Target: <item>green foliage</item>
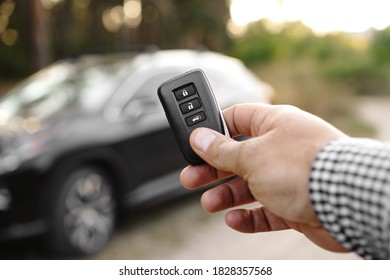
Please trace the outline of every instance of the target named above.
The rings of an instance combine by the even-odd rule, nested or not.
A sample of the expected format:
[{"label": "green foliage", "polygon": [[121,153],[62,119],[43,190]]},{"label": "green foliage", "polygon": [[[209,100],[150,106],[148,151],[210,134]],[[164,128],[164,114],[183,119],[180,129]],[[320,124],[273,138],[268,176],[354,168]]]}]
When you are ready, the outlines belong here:
[{"label": "green foliage", "polygon": [[355,110],[355,102],[354,93],[351,87],[343,83],[332,82],[322,75],[317,62],[312,60],[290,60],[286,61],[273,61],[265,63],[261,63],[252,67],[252,70],[265,81],[274,87],[275,93],[274,102],[277,104],[290,104],[321,117],[334,125],[351,136],[364,137],[371,137],[375,136],[376,131],[374,127],[363,119]]},{"label": "green foliage", "polygon": [[352,57],[336,60],[328,61],[320,65],[323,75],[331,81],[347,84],[357,95],[382,94],[387,90],[387,86],[386,75],[383,67],[379,67],[371,62],[370,58],[363,55],[359,57]]},{"label": "green foliage", "polygon": [[275,26],[271,26],[265,21],[258,21],[249,27],[247,34],[241,38],[235,40],[230,54],[241,59],[249,66],[272,61],[314,61],[319,69],[319,74],[330,82],[345,84],[356,94],[382,94],[390,92],[390,28],[382,31],[372,31],[374,35],[371,41],[368,32],[365,38],[342,33],[329,34],[324,36],[318,36],[300,22],[289,23],[278,27],[280,29],[275,31]]},{"label": "green foliage", "polygon": [[381,94],[390,94],[390,29],[375,32],[372,41],[368,33],[365,38],[341,33],[318,36],[301,23],[290,23],[276,30],[265,21],[260,21],[251,25],[246,34],[241,38],[235,40],[229,53],[241,59],[249,66],[265,81],[271,84],[275,90],[275,103],[292,104],[321,117],[332,123],[352,136],[370,137],[376,135],[373,126],[364,121],[355,110],[356,95]]},{"label": "green foliage", "polygon": [[265,62],[273,60],[293,58],[298,58],[305,54],[309,45],[308,41],[313,34],[309,29],[299,22],[285,26],[284,29],[279,32],[271,32],[267,26],[268,25],[267,21],[262,20],[250,25],[248,30],[245,36],[235,41],[231,50],[230,54],[239,58],[249,65],[253,65],[261,62]]},{"label": "green foliage", "polygon": [[239,58],[243,61],[248,65],[252,65],[260,62],[264,62],[272,60],[275,56],[276,46],[276,38],[266,29],[264,24],[261,21],[257,23],[250,26],[246,34],[243,38],[237,40],[231,49],[230,54]]},{"label": "green foliage", "polygon": [[381,31],[376,32],[373,39],[370,49],[370,52],[375,63],[380,65],[383,64],[390,64],[390,27],[388,27],[388,28]]},{"label": "green foliage", "polygon": [[350,38],[342,34],[336,34],[319,37],[314,34],[311,30],[300,22],[287,23],[283,26],[277,28],[281,30],[270,30],[268,21],[261,20],[255,23],[251,24],[246,35],[235,41],[232,48],[231,53],[239,57],[249,64],[255,64],[261,61],[295,59],[310,58],[322,61],[336,57],[343,57],[350,54],[351,48]]}]

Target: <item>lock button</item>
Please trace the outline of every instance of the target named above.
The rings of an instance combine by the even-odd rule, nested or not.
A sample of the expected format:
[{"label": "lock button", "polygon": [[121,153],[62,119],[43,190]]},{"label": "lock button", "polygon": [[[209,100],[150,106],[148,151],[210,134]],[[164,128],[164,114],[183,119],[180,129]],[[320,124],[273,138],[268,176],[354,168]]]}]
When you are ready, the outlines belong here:
[{"label": "lock button", "polygon": [[194,85],[190,84],[192,85],[189,85],[180,89],[174,91],[175,96],[177,101],[179,101],[190,96],[194,95],[196,93]]},{"label": "lock button", "polygon": [[184,114],[185,114],[192,111],[197,109],[201,107],[201,106],[200,102],[198,98],[194,98],[196,99],[193,99],[180,105],[181,112]]}]

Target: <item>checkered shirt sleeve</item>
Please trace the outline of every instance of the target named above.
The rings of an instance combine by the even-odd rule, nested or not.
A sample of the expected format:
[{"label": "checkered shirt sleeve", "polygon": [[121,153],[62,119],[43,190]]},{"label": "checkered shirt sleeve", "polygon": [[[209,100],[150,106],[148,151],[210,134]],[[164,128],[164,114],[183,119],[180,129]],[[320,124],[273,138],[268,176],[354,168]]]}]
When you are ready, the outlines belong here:
[{"label": "checkered shirt sleeve", "polygon": [[390,142],[386,143],[367,139],[353,138],[344,138],[330,143],[319,153],[313,164],[310,179],[310,196],[315,210],[319,219],[332,236],[346,248],[366,259],[390,259]]}]

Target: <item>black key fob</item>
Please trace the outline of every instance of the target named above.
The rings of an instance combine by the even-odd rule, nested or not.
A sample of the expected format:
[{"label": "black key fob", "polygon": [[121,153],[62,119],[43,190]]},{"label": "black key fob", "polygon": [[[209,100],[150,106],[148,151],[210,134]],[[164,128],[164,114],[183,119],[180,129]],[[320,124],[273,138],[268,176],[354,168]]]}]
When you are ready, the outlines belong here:
[{"label": "black key fob", "polygon": [[204,162],[192,149],[189,142],[190,133],[196,128],[201,127],[207,127],[228,136],[228,130],[210,85],[203,71],[196,69],[169,80],[162,84],[158,89],[158,95],[163,107],[171,128],[179,145],[185,159],[189,164],[194,165],[204,164]]}]

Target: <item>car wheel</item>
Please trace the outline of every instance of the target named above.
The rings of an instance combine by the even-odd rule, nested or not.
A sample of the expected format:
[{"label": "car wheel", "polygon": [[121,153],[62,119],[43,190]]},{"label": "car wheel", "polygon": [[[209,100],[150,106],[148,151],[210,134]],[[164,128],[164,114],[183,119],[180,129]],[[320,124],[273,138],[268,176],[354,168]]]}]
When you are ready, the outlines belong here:
[{"label": "car wheel", "polygon": [[105,172],[99,168],[89,167],[84,167],[76,170],[63,177],[57,197],[52,202],[51,227],[51,232],[52,242],[55,250],[59,253],[66,256],[83,256],[93,254],[99,251],[106,246],[112,236],[115,220],[116,205],[113,193],[113,187],[111,181]]}]

